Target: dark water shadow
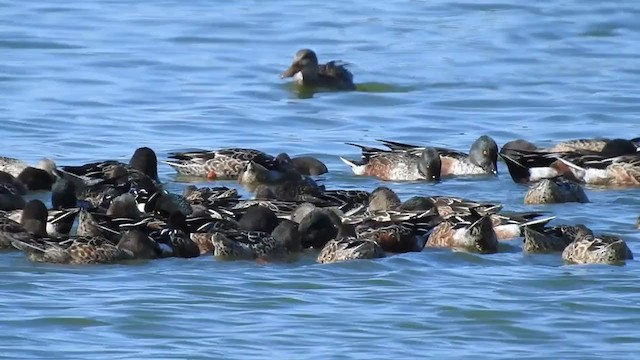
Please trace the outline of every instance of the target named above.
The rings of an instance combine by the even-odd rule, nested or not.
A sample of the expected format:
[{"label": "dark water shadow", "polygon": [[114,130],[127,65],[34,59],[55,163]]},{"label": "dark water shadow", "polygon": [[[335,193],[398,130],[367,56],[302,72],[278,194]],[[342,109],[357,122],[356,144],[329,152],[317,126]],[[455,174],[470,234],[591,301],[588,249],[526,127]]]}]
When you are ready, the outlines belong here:
[{"label": "dark water shadow", "polygon": [[[415,86],[402,86],[376,82],[368,82],[364,83],[356,84],[356,92],[377,93],[408,93],[417,89]],[[345,90],[338,90],[329,88],[310,86],[304,86],[292,83],[290,83],[285,85],[288,90],[295,94],[297,98],[304,99],[313,98],[314,94],[323,93],[352,92]]]}]

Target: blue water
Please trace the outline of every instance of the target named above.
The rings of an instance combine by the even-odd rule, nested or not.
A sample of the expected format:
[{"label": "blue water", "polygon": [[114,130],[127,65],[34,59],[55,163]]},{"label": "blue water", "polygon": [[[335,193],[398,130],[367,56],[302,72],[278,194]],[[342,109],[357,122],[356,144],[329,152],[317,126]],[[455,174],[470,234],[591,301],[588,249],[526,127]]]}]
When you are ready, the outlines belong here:
[{"label": "blue water", "polygon": [[[454,2],[450,1],[339,2],[277,1],[11,1],[0,1],[0,154],[34,162],[47,155],[63,166],[104,159],[126,160],[137,146],[152,146],[163,159],[169,151],[188,148],[253,147],[272,153],[311,154],[326,162],[331,172],[319,178],[329,188],[372,189],[381,183],[370,178],[355,178],[337,156],[357,157],[357,150],[343,142],[374,144],[377,138],[466,149],[481,133],[493,136],[500,145],[521,136],[542,146],[574,137],[640,137],[640,70],[640,2],[552,1],[525,4],[512,0]],[[312,253],[293,264],[260,265],[250,262],[219,262],[207,256],[192,260],[173,259],[123,266],[55,266],[29,263],[19,252],[0,253],[0,358],[128,359],[140,358],[272,358],[276,359],[467,358],[575,359],[632,358],[640,347],[638,299],[639,268],[635,260],[622,267],[564,265],[558,255],[522,255],[518,239],[495,255],[478,255],[440,250],[325,266],[315,265]],[[592,203],[528,207],[521,204],[525,188],[513,183],[502,163],[498,179],[448,180],[439,184],[389,183],[401,196],[446,194],[502,202],[507,210],[542,209],[556,213],[559,223],[583,222],[597,231],[623,235],[636,256],[640,256],[639,236],[633,225],[640,210],[638,190],[586,190]],[[349,61],[361,92],[299,94],[277,75],[288,66],[296,49],[312,47],[323,61],[338,59]],[[177,192],[183,187],[169,167],[162,165],[159,174]],[[33,195],[47,200],[47,192]]]}]

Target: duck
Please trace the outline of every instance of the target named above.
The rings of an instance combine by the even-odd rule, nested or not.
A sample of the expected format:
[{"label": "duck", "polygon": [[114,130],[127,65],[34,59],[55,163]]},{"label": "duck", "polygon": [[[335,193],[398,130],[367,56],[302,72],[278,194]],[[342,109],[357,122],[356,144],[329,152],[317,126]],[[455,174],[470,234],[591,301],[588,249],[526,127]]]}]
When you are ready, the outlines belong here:
[{"label": "duck", "polygon": [[275,171],[271,171],[263,166],[252,161],[250,161],[238,177],[238,182],[247,190],[251,192],[256,191],[257,187],[261,186],[263,193],[267,193],[269,197],[274,197],[279,200],[302,200],[319,196],[323,189],[311,177],[303,176],[293,169],[286,170],[285,172]]},{"label": "duck", "polygon": [[573,202],[580,203],[587,203],[589,200],[584,190],[580,184],[566,179],[562,177],[558,177],[550,179],[543,179],[531,185],[524,196],[524,204],[530,205],[535,204],[552,204]]},{"label": "duck", "polygon": [[25,206],[26,203],[23,197],[26,193],[26,188],[12,175],[4,171],[0,171],[0,211],[11,211],[21,209]]},{"label": "duck", "polygon": [[25,161],[19,159],[8,157],[0,156],[0,171],[5,172],[13,176],[13,177],[17,177],[21,172],[29,166]]},{"label": "duck", "polygon": [[206,204],[210,206],[228,205],[239,202],[240,198],[236,189],[230,188],[225,186],[211,187],[198,187],[194,185],[187,185],[183,191],[183,197],[193,205],[202,204]]},{"label": "duck", "polygon": [[317,250],[321,250],[325,246],[328,241],[339,238],[349,236],[355,236],[355,228],[350,224],[343,224],[343,220],[335,212],[330,209],[314,208],[303,216],[298,225],[298,232],[299,230],[301,244],[303,248],[312,248]]},{"label": "duck", "polygon": [[160,257],[168,257],[191,258],[197,257],[201,255],[200,247],[191,239],[185,215],[178,210],[169,215],[166,225],[161,229],[150,233],[149,237],[153,239],[158,244],[162,251]]},{"label": "duck", "polygon": [[29,166],[23,169],[16,177],[29,191],[51,190],[53,183],[61,176],[54,161],[47,158],[43,158],[34,166]]},{"label": "duck", "polygon": [[638,180],[633,177],[633,169],[640,158],[640,154],[633,142],[626,140],[613,140],[606,143],[600,152],[582,150],[569,152],[548,152],[512,147],[507,149],[503,148],[499,154],[503,159],[514,182],[525,184],[562,176],[571,181],[593,185],[614,185],[618,183],[634,183]]},{"label": "duck", "polygon": [[440,223],[441,219],[434,210],[415,213],[398,213],[394,215],[390,214],[388,219],[380,219],[378,216],[389,213],[382,211],[370,212],[371,218],[365,220],[355,226],[355,231],[357,239],[366,239],[376,241],[385,252],[394,253],[419,252],[423,249],[429,233]]},{"label": "duck", "polygon": [[576,225],[559,225],[535,229],[527,226],[524,230],[524,236],[522,248],[524,253],[543,253],[562,252],[569,244],[578,239],[588,236],[593,236],[592,230],[581,224]]},{"label": "duck", "polygon": [[51,209],[48,211],[49,215],[47,221],[47,234],[55,237],[69,235],[79,212],[78,201],[75,191],[76,191],[75,185],[66,179],[58,178],[51,188]]},{"label": "duck", "polygon": [[441,223],[432,230],[424,247],[449,248],[477,252],[485,254],[498,253],[498,240],[489,214],[481,215],[474,211],[469,215],[456,215],[445,217]]},{"label": "duck", "polygon": [[180,175],[199,177],[204,177],[210,180],[236,180],[240,174],[245,168],[250,161],[260,165],[270,170],[279,170],[283,162],[287,159],[278,159],[259,150],[246,148],[225,148],[216,150],[195,150],[187,152],[174,152],[170,153],[167,160],[162,162],[172,167]]},{"label": "duck", "polygon": [[582,138],[578,139],[573,139],[559,142],[551,146],[542,148],[537,147],[533,150],[537,150],[541,152],[549,152],[553,153],[564,152],[574,152],[578,151],[597,152],[602,152],[605,147],[614,143],[622,144],[633,150],[633,147],[637,148],[640,143],[640,138],[628,139],[614,138],[616,139],[604,138]]},{"label": "duck", "polygon": [[28,202],[22,211],[21,217],[19,222],[11,219],[6,216],[0,216],[0,250],[9,250],[13,249],[12,240],[19,240],[43,237],[47,236],[46,226],[47,222],[48,212],[46,207],[42,201],[36,199]]},{"label": "duck", "polygon": [[216,232],[210,236],[214,247],[213,254],[216,258],[227,260],[253,260],[257,259],[268,260],[282,260],[301,249],[300,238],[299,233],[293,229],[296,227],[295,223],[289,221],[279,224],[272,233],[256,231]]},{"label": "duck", "polygon": [[128,260],[145,259],[153,259],[157,257],[158,248],[154,241],[141,231],[131,231],[123,234],[119,242],[115,244],[105,238],[97,237],[82,237],[74,236],[67,239],[40,238],[34,239],[12,239],[12,246],[24,252],[29,260],[35,262],[66,264],[107,264],[116,263]]},{"label": "duck", "polygon": [[627,155],[610,158],[604,158],[585,160],[587,159],[566,159],[560,158],[559,161],[566,165],[560,168],[563,176],[578,180],[581,183],[594,186],[607,187],[640,187],[640,153],[633,155]]},{"label": "duck", "polygon": [[624,240],[616,236],[610,235],[600,235],[596,236],[590,235],[586,235],[576,239],[565,247],[562,253],[562,257],[565,262],[573,264],[618,264],[623,263],[627,260],[632,260],[634,256]]},{"label": "duck", "polygon": [[311,176],[316,176],[324,174],[328,172],[328,168],[323,162],[316,158],[311,156],[299,156],[291,158],[291,162],[296,171],[302,175]]},{"label": "duck", "polygon": [[352,237],[344,237],[339,239],[334,239],[327,242],[318,255],[316,261],[318,263],[323,264],[360,259],[369,259],[382,258],[386,256],[385,252],[379,244],[375,241],[367,239],[363,239]]},{"label": "duck", "polygon": [[441,159],[437,151],[432,148],[422,150],[418,153],[404,152],[397,152],[377,151],[380,149],[369,148],[354,144],[350,144],[366,149],[363,153],[363,160],[359,162],[350,160],[340,157],[341,160],[350,167],[354,174],[358,176],[372,176],[385,181],[420,181],[436,182],[440,181],[441,171]]},{"label": "duck", "polygon": [[[435,150],[439,153],[441,160],[441,176],[448,176],[487,175],[485,174],[497,175],[498,147],[494,139],[487,135],[482,135],[471,144],[469,154],[448,148],[436,147]],[[393,151],[410,152],[418,151],[425,148],[420,146],[411,145],[385,140],[378,139],[378,141]]]},{"label": "duck", "polygon": [[59,169],[63,176],[67,176],[70,180],[75,182],[78,188],[82,188],[100,183],[106,181],[111,184],[123,181],[147,177],[159,184],[157,169],[157,158],[156,154],[151,148],[145,147],[141,147],[136,149],[127,164],[114,160],[110,160],[94,162],[78,166],[64,166]]},{"label": "duck", "polygon": [[479,202],[458,197],[446,196],[415,196],[398,205],[399,199],[393,190],[382,187],[373,193],[369,204],[374,204],[373,209],[380,209],[403,212],[429,211],[434,210],[439,216],[443,217],[459,215],[468,216],[474,213],[488,213],[499,241],[506,241],[522,236],[522,230],[528,226],[541,226],[556,218],[543,212],[502,212],[500,204]]},{"label": "duck", "polygon": [[293,78],[294,83],[298,85],[303,86],[327,88],[337,90],[356,90],[356,86],[353,81],[353,74],[345,68],[345,63],[338,61],[331,61],[325,64],[319,64],[317,55],[312,49],[300,49],[295,54],[291,65],[284,71],[280,75],[281,78]]}]

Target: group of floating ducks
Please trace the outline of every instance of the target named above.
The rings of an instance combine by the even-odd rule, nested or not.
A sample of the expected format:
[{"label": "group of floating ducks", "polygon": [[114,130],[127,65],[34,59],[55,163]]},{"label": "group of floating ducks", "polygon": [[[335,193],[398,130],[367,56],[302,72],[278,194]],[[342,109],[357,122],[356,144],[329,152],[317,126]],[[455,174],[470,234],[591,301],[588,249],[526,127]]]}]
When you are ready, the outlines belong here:
[{"label": "group of floating ducks", "polygon": [[[567,263],[598,263],[617,264],[634,258],[625,241],[614,235],[595,234],[582,224],[548,225],[555,218],[544,212],[507,212],[498,204],[446,196],[416,196],[402,201],[389,187],[381,186],[372,191],[329,189],[314,180],[314,176],[326,173],[328,168],[319,160],[308,156],[291,157],[285,153],[274,156],[255,149],[233,148],[170,153],[164,162],[181,174],[213,181],[234,180],[254,195],[243,200],[237,190],[226,186],[208,187],[185,186],[182,195],[168,192],[158,178],[158,159],[153,149],[145,147],[136,150],[127,164],[112,159],[76,166],[58,166],[49,158],[31,166],[18,159],[0,157],[0,249],[21,251],[33,262],[78,264],[107,263],[171,257],[191,258],[207,254],[226,260],[289,261],[299,253],[316,251],[318,263],[377,258],[401,253],[427,251],[431,248],[443,248],[487,254],[498,252],[500,242],[521,238],[523,251],[529,253],[560,253]],[[587,201],[582,185],[595,185],[608,187],[640,186],[640,156],[638,139],[583,139],[563,142],[549,148],[540,148],[523,140],[508,141],[500,150],[492,137],[483,135],[472,144],[469,153],[443,148],[412,145],[380,140],[385,149],[357,145],[363,153],[360,160],[341,159],[358,175],[393,181],[442,181],[453,176],[491,177],[497,175],[499,156],[504,160],[514,182],[530,184],[524,202],[531,204]],[[27,201],[22,197],[30,191],[51,191],[51,208],[38,199]]]},{"label": "group of floating ducks", "polygon": [[[213,181],[235,180],[253,195],[251,199],[242,199],[237,190],[225,186],[207,187],[185,186],[182,195],[169,192],[158,178],[156,152],[145,146],[136,150],[127,164],[114,160],[59,167],[49,158],[31,166],[18,159],[0,157],[0,250],[21,250],[33,262],[80,264],[111,263],[172,257],[190,258],[208,254],[226,260],[289,261],[301,252],[316,251],[318,263],[377,258],[400,253],[425,251],[430,248],[444,248],[488,254],[498,252],[500,242],[521,238],[523,251],[529,253],[559,253],[567,263],[621,263],[634,257],[625,241],[614,235],[596,234],[582,224],[548,225],[555,217],[543,212],[507,212],[498,204],[447,196],[415,196],[403,201],[388,187],[381,186],[372,191],[331,189],[317,183],[314,177],[329,171],[320,160],[307,156],[291,157],[285,153],[274,156],[255,149],[233,148],[171,153],[164,162],[181,174]],[[341,158],[357,176],[370,176],[385,181],[416,181],[437,182],[454,176],[492,177],[498,174],[498,157],[503,158],[514,182],[531,185],[523,198],[526,204],[589,202],[582,186],[617,187],[640,187],[640,139],[583,139],[566,141],[544,149],[522,139],[507,142],[500,150],[492,137],[483,134],[472,144],[468,153],[452,149],[379,140],[381,148],[352,144],[360,149],[362,156],[357,160]],[[320,64],[313,50],[303,49],[296,53],[292,64],[280,77],[293,77],[296,84],[354,91],[353,75],[338,61]],[[40,200],[25,201],[24,196],[32,191],[51,191],[51,204],[49,208]]]}]

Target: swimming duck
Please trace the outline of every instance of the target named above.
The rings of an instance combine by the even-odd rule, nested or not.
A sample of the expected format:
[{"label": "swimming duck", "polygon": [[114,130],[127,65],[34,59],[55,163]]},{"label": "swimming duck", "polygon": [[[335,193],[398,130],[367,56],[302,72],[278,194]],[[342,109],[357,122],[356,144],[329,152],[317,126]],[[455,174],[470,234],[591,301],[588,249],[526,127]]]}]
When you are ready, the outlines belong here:
[{"label": "swimming duck", "polygon": [[576,240],[588,236],[593,236],[593,232],[585,226],[581,225],[561,225],[557,226],[533,229],[529,227],[524,228],[524,238],[522,248],[524,253],[540,253],[561,252],[571,243]]},{"label": "swimming duck", "polygon": [[589,202],[588,198],[580,184],[561,178],[555,178],[551,179],[543,179],[531,185],[524,197],[524,203],[529,205],[534,204],[548,204],[574,202],[583,203]]},{"label": "swimming duck", "polygon": [[633,259],[633,254],[624,241],[619,237],[608,235],[604,235],[594,236],[588,235],[576,239],[565,248],[562,253],[562,259],[569,263],[582,264],[593,264],[597,263],[608,264],[616,264]]},{"label": "swimming duck", "polygon": [[569,180],[594,185],[620,185],[625,186],[636,182],[633,177],[634,165],[640,158],[640,154],[633,143],[627,140],[613,140],[606,143],[600,152],[585,151],[563,152],[547,152],[510,148],[501,150],[500,156],[504,159],[514,183],[527,183],[563,176]]},{"label": "swimming duck", "polygon": [[325,64],[319,64],[317,56],[315,52],[309,49],[302,49],[297,51],[290,67],[280,74],[280,78],[289,78],[293,77],[294,83],[304,86],[310,86],[328,88],[339,90],[356,90],[356,86],[353,82],[353,76],[340,61],[331,61]]},{"label": "swimming duck", "polygon": [[188,228],[185,215],[178,211],[175,211],[168,217],[166,226],[160,230],[152,232],[148,235],[159,245],[162,250],[161,257],[170,257],[191,258],[200,256],[201,252],[199,246],[191,239]]},{"label": "swimming duck", "polygon": [[640,153],[633,155],[620,156],[612,158],[603,158],[587,160],[585,159],[578,159],[572,160],[562,158],[558,160],[567,166],[561,169],[563,176],[575,178],[581,182],[590,185],[609,187],[636,187],[640,186]]},{"label": "swimming duck", "polygon": [[378,187],[372,191],[369,198],[367,210],[369,211],[388,210],[395,210],[399,208],[402,204],[398,196],[394,191],[387,187],[382,186]]},{"label": "swimming duck", "polygon": [[360,259],[368,259],[381,258],[386,256],[384,251],[380,245],[376,242],[371,240],[351,237],[342,237],[344,238],[329,240],[319,253],[316,262],[322,264]]},{"label": "swimming duck", "polygon": [[16,178],[30,191],[47,190],[51,190],[53,184],[59,177],[56,164],[50,159],[45,158],[41,160],[33,167],[29,166],[23,169]]},{"label": "swimming duck", "polygon": [[465,216],[458,215],[445,217],[443,221],[431,232],[424,247],[436,247],[460,249],[482,253],[496,253],[498,250],[498,240],[489,214],[483,215],[477,213],[473,213]]},{"label": "swimming duck", "polygon": [[324,174],[328,172],[327,166],[321,161],[313,157],[309,156],[299,156],[291,158],[292,164],[296,171],[302,175],[315,176]]},{"label": "swimming duck", "polygon": [[222,206],[234,204],[238,202],[240,198],[236,189],[229,188],[225,186],[215,187],[201,187],[199,188],[194,185],[187,185],[183,192],[183,197],[193,205],[204,204],[208,206]]},{"label": "swimming duck", "polygon": [[22,211],[20,221],[15,221],[5,216],[0,216],[0,249],[13,249],[11,242],[14,240],[22,240],[47,236],[46,228],[48,212],[46,206],[39,200],[32,200],[27,203]]},{"label": "swimming duck", "polygon": [[291,222],[282,222],[272,233],[256,231],[217,232],[210,236],[214,247],[214,256],[222,259],[231,260],[276,259],[282,260],[288,255],[301,249],[299,234],[293,230],[295,228],[295,224]]},{"label": "swimming duck", "polygon": [[157,257],[158,250],[157,245],[145,234],[139,231],[124,233],[117,245],[102,237],[79,237],[75,236],[65,240],[46,238],[34,239],[12,240],[12,245],[26,254],[28,259],[35,262],[70,264],[107,264],[136,259],[152,259]]},{"label": "swimming duck", "polygon": [[424,248],[425,242],[429,233],[440,223],[441,219],[434,211],[429,211],[421,213],[397,214],[400,217],[408,216],[401,221],[395,220],[391,217],[390,221],[382,221],[371,219],[366,220],[359,224],[355,227],[356,237],[359,239],[365,239],[372,240],[379,244],[384,251],[394,253],[400,253],[420,251]]},{"label": "swimming duck", "polygon": [[9,211],[21,209],[26,205],[23,196],[26,192],[25,188],[15,177],[8,173],[0,170],[0,210],[5,211]]},{"label": "swimming duck", "polygon": [[[441,176],[455,176],[468,175],[497,174],[497,168],[498,148],[496,142],[490,137],[486,135],[482,135],[472,143],[469,154],[447,148],[435,147],[435,150],[440,154],[441,162]],[[406,151],[413,152],[422,150],[425,147],[422,147],[384,140],[378,140],[393,151]]]},{"label": "swimming duck", "polygon": [[226,148],[215,150],[198,150],[187,152],[175,152],[169,154],[169,160],[161,162],[169,165],[176,170],[179,174],[189,176],[206,177],[210,180],[235,180],[245,168],[250,161],[260,165],[270,170],[279,170],[281,165],[276,158],[261,151],[253,149],[239,148]]},{"label": "swimming duck", "polygon": [[157,172],[157,157],[154,151],[147,147],[137,148],[127,164],[114,160],[101,161],[86,164],[79,166],[63,166],[60,171],[71,180],[75,182],[79,189],[102,182],[107,180],[110,184],[127,179],[137,179],[143,176],[148,177],[154,181],[159,183]]},{"label": "swimming duck", "polygon": [[595,152],[602,152],[606,146],[616,142],[630,149],[630,153],[633,153],[633,148],[637,148],[640,142],[640,138],[631,139],[631,140],[624,139],[594,138],[582,138],[580,139],[576,139],[559,142],[549,147],[539,148],[536,150],[543,152],[550,152],[554,153],[563,152],[578,152],[582,151]]},{"label": "swimming duck", "polygon": [[268,189],[268,196],[274,197],[278,200],[292,201],[297,200],[304,200],[311,197],[319,196],[323,188],[318,185],[312,178],[300,175],[295,169],[288,170],[284,172],[276,171],[271,171],[263,166],[252,161],[250,161],[238,177],[238,182],[246,189],[252,192],[256,190],[258,186]]},{"label": "swimming duck", "polygon": [[379,151],[379,149],[369,148],[354,144],[350,144],[366,149],[363,153],[363,160],[359,162],[348,160],[342,157],[339,158],[351,168],[355,175],[376,177],[382,180],[391,181],[411,181],[422,180],[436,182],[440,180],[441,170],[441,159],[437,151],[432,148],[422,150],[418,153],[412,152],[395,152]]}]

